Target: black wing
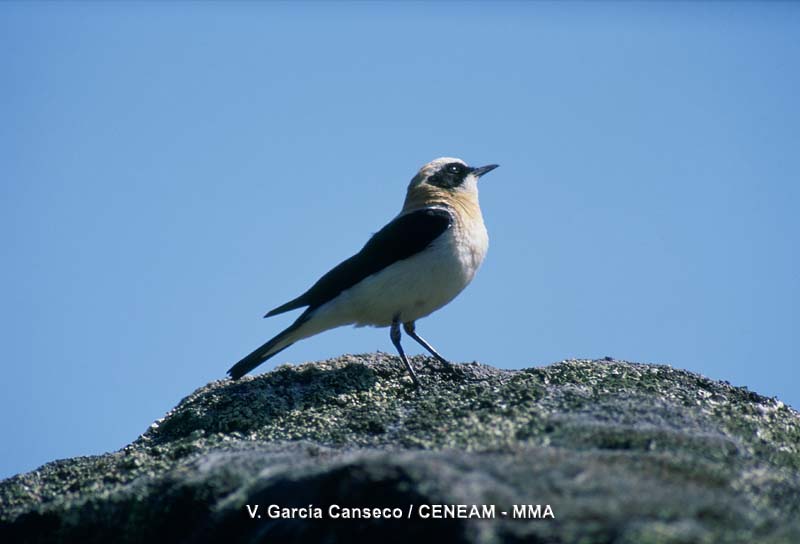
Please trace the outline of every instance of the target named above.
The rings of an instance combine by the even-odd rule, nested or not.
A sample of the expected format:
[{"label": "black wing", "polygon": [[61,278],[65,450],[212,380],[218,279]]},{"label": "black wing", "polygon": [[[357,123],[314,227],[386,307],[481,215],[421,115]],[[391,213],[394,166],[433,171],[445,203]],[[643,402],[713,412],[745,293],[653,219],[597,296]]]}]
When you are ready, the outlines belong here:
[{"label": "black wing", "polygon": [[452,216],[447,210],[436,208],[428,208],[415,211],[398,217],[374,234],[358,253],[336,266],[322,277],[305,293],[293,300],[267,313],[267,317],[305,306],[313,309],[331,300],[343,291],[353,286],[365,278],[378,272],[396,262],[410,257],[426,248],[452,225]]}]

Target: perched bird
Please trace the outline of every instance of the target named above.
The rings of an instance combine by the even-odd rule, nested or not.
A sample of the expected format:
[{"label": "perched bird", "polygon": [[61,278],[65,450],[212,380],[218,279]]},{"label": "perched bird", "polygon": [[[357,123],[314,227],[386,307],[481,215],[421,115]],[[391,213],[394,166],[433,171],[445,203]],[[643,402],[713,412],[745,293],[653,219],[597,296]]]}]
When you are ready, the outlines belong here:
[{"label": "perched bird", "polygon": [[402,210],[393,220],[372,236],[359,252],[330,270],[302,295],[268,312],[265,318],[303,307],[307,307],[293,324],[235,364],[227,371],[231,378],[237,379],[297,341],[343,325],[390,327],[390,337],[417,387],[419,381],[401,346],[401,324],[407,334],[441,362],[448,363],[415,330],[415,322],[447,304],[471,282],[488,249],[488,238],[478,201],[478,178],[499,166],[494,164],[472,168],[459,158],[437,158],[423,166],[410,182]]}]

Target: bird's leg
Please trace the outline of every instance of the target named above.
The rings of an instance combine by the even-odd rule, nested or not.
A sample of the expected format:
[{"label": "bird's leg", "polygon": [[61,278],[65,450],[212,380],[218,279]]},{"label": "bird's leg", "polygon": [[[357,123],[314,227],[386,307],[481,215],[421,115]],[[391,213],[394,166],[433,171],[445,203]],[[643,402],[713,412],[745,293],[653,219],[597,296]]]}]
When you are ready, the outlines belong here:
[{"label": "bird's leg", "polygon": [[413,368],[407,358],[403,350],[400,342],[401,338],[400,324],[399,317],[396,316],[393,320],[390,331],[390,337],[409,373],[416,387],[420,387],[421,386]]},{"label": "bird's leg", "polygon": [[449,367],[451,363],[445,359],[429,344],[415,332],[415,322],[412,321],[404,323],[404,329],[407,334],[417,342],[439,361]]}]

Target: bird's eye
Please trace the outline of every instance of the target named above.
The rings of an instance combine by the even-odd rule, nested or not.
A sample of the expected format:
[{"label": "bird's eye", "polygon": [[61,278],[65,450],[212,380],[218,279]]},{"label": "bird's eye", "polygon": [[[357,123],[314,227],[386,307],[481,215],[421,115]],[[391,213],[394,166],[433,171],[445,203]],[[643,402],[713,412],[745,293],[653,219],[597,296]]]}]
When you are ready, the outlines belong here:
[{"label": "bird's eye", "polygon": [[458,174],[460,173],[462,169],[461,165],[455,164],[449,164],[447,168],[448,172],[454,174]]}]

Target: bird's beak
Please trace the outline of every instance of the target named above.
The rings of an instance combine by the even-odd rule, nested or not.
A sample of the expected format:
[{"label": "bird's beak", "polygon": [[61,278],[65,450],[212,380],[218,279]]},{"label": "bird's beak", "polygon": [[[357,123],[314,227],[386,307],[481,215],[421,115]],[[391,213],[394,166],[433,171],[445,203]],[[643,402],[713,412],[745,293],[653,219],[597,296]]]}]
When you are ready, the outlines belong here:
[{"label": "bird's beak", "polygon": [[500,166],[496,164],[491,164],[485,166],[473,168],[471,173],[477,177],[480,177]]}]

